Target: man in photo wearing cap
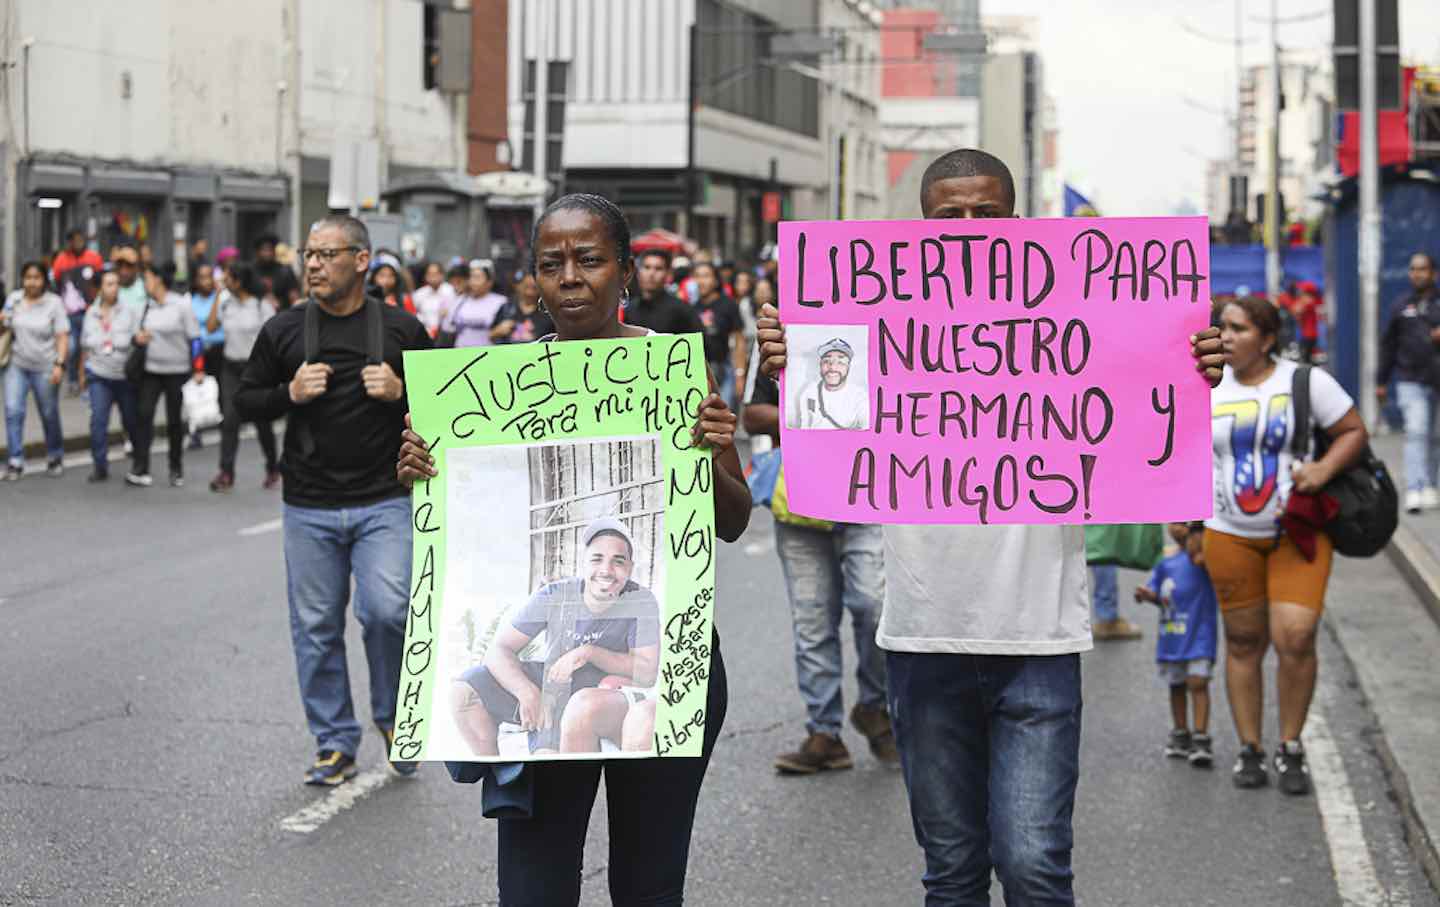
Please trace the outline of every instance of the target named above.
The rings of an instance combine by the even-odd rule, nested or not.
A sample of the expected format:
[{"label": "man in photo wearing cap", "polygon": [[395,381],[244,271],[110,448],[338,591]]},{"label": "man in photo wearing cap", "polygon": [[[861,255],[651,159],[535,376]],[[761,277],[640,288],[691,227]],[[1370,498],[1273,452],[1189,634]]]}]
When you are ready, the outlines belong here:
[{"label": "man in photo wearing cap", "polygon": [[[650,687],[656,682],[659,656],[659,604],[651,591],[633,582],[634,542],[623,521],[607,517],[591,521],[580,535],[584,548],[575,577],[548,583],[503,620],[480,665],[463,672],[452,686],[452,711],[462,735],[476,755],[498,755],[498,726],[511,721],[530,733],[530,751],[597,752],[601,736],[618,742],[630,702],[619,686]],[[520,654],[542,630],[545,635],[543,660],[520,660]]]},{"label": "man in photo wearing cap", "polygon": [[843,339],[833,338],[821,344],[817,351],[820,376],[816,382],[802,389],[791,422],[792,427],[803,429],[833,429],[862,430],[868,427],[868,409],[865,389],[849,381],[853,352],[852,347]]}]

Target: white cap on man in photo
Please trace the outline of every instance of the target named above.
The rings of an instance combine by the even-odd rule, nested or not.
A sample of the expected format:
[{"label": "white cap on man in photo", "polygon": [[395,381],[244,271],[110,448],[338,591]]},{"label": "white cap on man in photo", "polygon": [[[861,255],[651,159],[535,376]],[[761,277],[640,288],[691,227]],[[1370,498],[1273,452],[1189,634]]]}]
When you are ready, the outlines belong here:
[{"label": "white cap on man in photo", "polygon": [[622,537],[625,541],[633,559],[634,553],[634,541],[628,529],[622,521],[613,517],[601,517],[589,523],[582,532],[581,537],[582,544],[588,547],[595,537],[603,533],[613,533]]},{"label": "white cap on man in photo", "polygon": [[853,349],[847,342],[839,338],[832,338],[821,345],[817,351],[817,356],[823,358],[828,352],[840,352],[848,358],[853,359]]}]

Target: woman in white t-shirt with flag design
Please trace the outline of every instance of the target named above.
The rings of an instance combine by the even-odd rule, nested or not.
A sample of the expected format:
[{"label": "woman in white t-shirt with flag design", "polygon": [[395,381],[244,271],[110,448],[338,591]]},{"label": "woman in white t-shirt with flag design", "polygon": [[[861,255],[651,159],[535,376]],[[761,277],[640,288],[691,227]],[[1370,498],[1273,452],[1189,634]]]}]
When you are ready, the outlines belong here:
[{"label": "woman in white t-shirt with flag design", "polygon": [[[1281,741],[1273,760],[1282,790],[1295,795],[1309,792],[1308,771],[1300,738],[1317,678],[1316,635],[1333,556],[1333,547],[1322,531],[1296,539],[1281,529],[1280,521],[1294,492],[1314,494],[1361,457],[1369,438],[1351,398],[1328,373],[1313,369],[1309,386],[1311,426],[1296,427],[1291,388],[1297,364],[1276,358],[1279,314],[1266,300],[1246,296],[1226,305],[1221,312],[1222,341],[1229,360],[1220,383],[1212,393],[1215,511],[1206,524],[1204,556],[1219,602],[1225,630],[1227,691],[1241,749],[1232,777],[1238,787],[1261,787],[1268,781],[1261,739],[1263,678],[1260,670],[1266,650],[1273,645],[1278,658],[1277,677]],[[1327,451],[1316,460],[1312,438],[1306,462],[1297,462],[1292,453],[1292,433],[1320,428],[1332,441]]]}]

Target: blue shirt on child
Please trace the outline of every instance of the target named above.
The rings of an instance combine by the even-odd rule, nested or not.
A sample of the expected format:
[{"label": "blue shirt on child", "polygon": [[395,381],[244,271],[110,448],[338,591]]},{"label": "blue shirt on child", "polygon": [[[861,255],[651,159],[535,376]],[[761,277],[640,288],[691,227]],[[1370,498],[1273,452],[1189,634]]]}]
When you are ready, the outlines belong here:
[{"label": "blue shirt on child", "polygon": [[1146,585],[1161,601],[1161,614],[1156,656],[1157,662],[1183,662],[1200,659],[1215,661],[1217,648],[1217,624],[1218,604],[1211,582],[1204,568],[1193,563],[1186,551],[1182,550],[1162,559],[1155,567]]}]

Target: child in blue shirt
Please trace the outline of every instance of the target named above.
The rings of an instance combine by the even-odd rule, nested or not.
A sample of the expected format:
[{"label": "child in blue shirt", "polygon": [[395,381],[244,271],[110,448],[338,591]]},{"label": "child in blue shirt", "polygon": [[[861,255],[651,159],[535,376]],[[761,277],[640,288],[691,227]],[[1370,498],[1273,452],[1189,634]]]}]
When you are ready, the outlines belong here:
[{"label": "child in blue shirt", "polygon": [[[1169,685],[1173,727],[1164,750],[1168,758],[1185,758],[1195,768],[1210,768],[1213,764],[1212,740],[1208,733],[1210,704],[1209,685],[1216,659],[1218,611],[1217,599],[1203,563],[1201,539],[1203,534],[1202,524],[1170,523],[1168,529],[1180,550],[1168,554],[1156,565],[1145,585],[1135,589],[1135,600],[1156,604],[1161,608],[1156,658],[1160,675]],[[1187,721],[1187,701],[1193,705],[1193,733]]]}]

